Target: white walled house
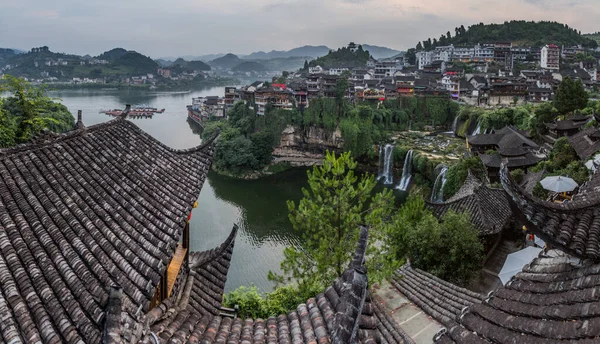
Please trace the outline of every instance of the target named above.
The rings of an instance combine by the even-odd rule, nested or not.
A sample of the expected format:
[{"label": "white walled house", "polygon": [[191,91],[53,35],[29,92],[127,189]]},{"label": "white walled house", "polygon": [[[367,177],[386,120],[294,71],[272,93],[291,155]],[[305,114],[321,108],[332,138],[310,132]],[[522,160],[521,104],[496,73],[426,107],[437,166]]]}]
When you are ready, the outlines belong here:
[{"label": "white walled house", "polygon": [[541,49],[540,65],[542,69],[557,70],[559,69],[560,50],[558,46],[553,44],[548,44]]}]

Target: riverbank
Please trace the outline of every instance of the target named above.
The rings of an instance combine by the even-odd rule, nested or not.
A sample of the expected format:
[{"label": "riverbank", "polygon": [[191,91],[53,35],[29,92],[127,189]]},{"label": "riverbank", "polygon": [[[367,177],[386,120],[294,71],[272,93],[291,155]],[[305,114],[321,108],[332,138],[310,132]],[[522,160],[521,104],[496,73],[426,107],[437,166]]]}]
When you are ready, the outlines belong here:
[{"label": "riverbank", "polygon": [[112,91],[140,90],[157,91],[174,91],[199,90],[211,87],[216,87],[234,85],[238,84],[239,80],[231,78],[218,78],[200,81],[188,81],[184,80],[175,82],[171,82],[167,84],[158,84],[154,86],[150,84],[143,84],[139,85],[119,83],[83,83],[59,82],[45,83],[49,90],[89,90]]}]

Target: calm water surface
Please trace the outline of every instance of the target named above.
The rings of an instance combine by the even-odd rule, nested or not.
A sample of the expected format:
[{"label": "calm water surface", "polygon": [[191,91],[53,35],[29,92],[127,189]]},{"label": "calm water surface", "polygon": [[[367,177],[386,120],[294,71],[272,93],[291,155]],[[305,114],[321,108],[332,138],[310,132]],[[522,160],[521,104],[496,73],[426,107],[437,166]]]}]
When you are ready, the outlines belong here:
[{"label": "calm water surface", "polygon": [[[306,185],[306,170],[298,169],[255,181],[243,181],[220,176],[210,172],[199,196],[198,208],[193,211],[190,238],[192,250],[197,251],[211,249],[223,242],[230,232],[235,223],[240,227],[228,276],[227,291],[234,289],[239,286],[253,284],[267,292],[273,287],[266,277],[269,270],[279,271],[279,265],[283,257],[283,250],[287,245],[299,245],[299,235],[292,229],[287,216],[286,200],[298,200],[302,197],[301,188]],[[157,108],[165,108],[165,112],[150,119],[130,119],[154,137],[171,147],[180,149],[194,147],[201,143],[197,126],[188,123],[186,105],[191,103],[191,98],[210,95],[223,95],[224,87],[216,87],[184,94],[175,94],[145,91],[107,91],[85,90],[51,92],[51,96],[59,98],[75,116],[78,110],[82,110],[84,123],[88,126],[110,120],[112,117],[99,113],[99,109],[124,108],[125,104],[148,104]]]},{"label": "calm water surface", "polygon": [[[236,180],[210,172],[199,196],[198,206],[193,212],[190,237],[192,251],[199,251],[211,249],[221,244],[228,236],[234,224],[238,225],[240,229],[236,240],[226,288],[226,292],[243,285],[255,285],[264,291],[270,291],[274,285],[266,279],[269,270],[278,271],[285,247],[291,245],[298,247],[301,243],[298,233],[293,230],[287,216],[287,200],[299,201],[302,196],[301,188],[307,186],[306,169],[294,169],[269,177],[254,181]],[[147,104],[160,109],[165,108],[165,112],[150,119],[130,119],[144,130],[168,146],[179,149],[194,147],[201,143],[198,128],[195,124],[188,124],[186,105],[191,103],[191,98],[210,95],[223,95],[224,87],[216,87],[184,94],[144,91],[113,91],[79,90],[54,92],[49,95],[59,98],[75,116],[78,110],[83,110],[83,121],[87,126],[111,120],[113,118],[99,113],[100,109],[124,108],[125,104]],[[379,185],[376,191],[384,188]]]}]

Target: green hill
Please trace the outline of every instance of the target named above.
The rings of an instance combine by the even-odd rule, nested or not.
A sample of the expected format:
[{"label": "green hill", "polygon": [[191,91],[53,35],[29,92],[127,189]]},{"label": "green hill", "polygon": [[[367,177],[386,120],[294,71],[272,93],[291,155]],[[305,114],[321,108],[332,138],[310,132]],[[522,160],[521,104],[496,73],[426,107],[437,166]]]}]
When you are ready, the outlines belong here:
[{"label": "green hill", "polygon": [[254,71],[259,72],[264,71],[266,70],[264,66],[261,63],[253,61],[246,61],[248,62],[243,62],[239,64],[232,68],[232,71],[241,72],[250,72]]},{"label": "green hill", "polygon": [[465,29],[464,26],[455,28],[453,34],[449,31],[438,38],[430,38],[417,44],[417,50],[429,50],[439,46],[452,44],[457,45],[474,45],[478,43],[511,42],[516,45],[523,46],[535,46],[539,47],[548,44],[556,44],[560,46],[564,45],[568,46],[581,45],[587,48],[597,48],[598,42],[581,34],[581,32],[562,23],[545,21],[538,22],[530,21],[511,21],[500,24],[485,24],[481,23],[472,25]]},{"label": "green hill", "polygon": [[182,58],[179,58],[173,62],[170,66],[179,66],[184,70],[189,70],[204,71],[211,70],[211,67],[207,64],[202,61],[187,61]]},{"label": "green hill", "polygon": [[134,51],[130,51],[115,60],[111,65],[114,67],[119,67],[126,68],[130,73],[135,74],[155,73],[159,67],[155,61],[148,57]]},{"label": "green hill", "polygon": [[359,46],[359,49],[355,52],[353,52],[349,49],[347,47],[341,48],[335,51],[331,51],[326,55],[318,58],[310,62],[308,66],[316,66],[318,65],[325,68],[337,67],[341,66],[354,67],[364,67],[368,60],[369,60],[370,54],[369,52],[362,49],[362,46]]},{"label": "green hill", "polygon": [[233,54],[229,53],[222,57],[213,60],[209,62],[209,65],[213,67],[221,68],[226,69],[230,69],[238,65],[243,62],[239,57]]},{"label": "green hill", "polygon": [[594,32],[596,33],[584,34],[583,35],[584,37],[595,40],[597,42],[600,44],[600,32]]},{"label": "green hill", "polygon": [[127,54],[128,51],[122,48],[115,48],[108,51],[107,51],[100,55],[96,57],[97,59],[106,60],[110,62],[114,62],[115,61],[124,55]]}]

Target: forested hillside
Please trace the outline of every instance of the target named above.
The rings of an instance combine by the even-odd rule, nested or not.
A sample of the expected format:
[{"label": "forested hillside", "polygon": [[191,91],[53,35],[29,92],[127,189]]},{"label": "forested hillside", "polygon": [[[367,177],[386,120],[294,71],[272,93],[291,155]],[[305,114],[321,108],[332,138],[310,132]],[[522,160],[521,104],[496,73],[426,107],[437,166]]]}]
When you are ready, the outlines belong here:
[{"label": "forested hillside", "polygon": [[341,66],[352,67],[364,67],[368,60],[370,56],[369,52],[362,49],[362,46],[359,46],[359,49],[355,52],[353,52],[349,49],[345,47],[339,49],[335,51],[331,51],[326,55],[319,58],[308,63],[308,66],[316,66],[318,65],[325,68],[337,67]]},{"label": "forested hillside", "polygon": [[562,23],[544,21],[540,22],[526,21],[511,21],[500,24],[485,24],[481,23],[472,25],[465,29],[464,26],[454,28],[454,32],[449,31],[438,38],[431,38],[418,43],[416,47],[417,50],[429,50],[439,46],[452,44],[457,45],[474,45],[478,43],[511,42],[516,45],[525,46],[542,46],[550,43],[570,46],[577,45],[581,45],[588,48],[595,48],[599,45],[597,41],[589,37],[582,35],[581,32]]}]

